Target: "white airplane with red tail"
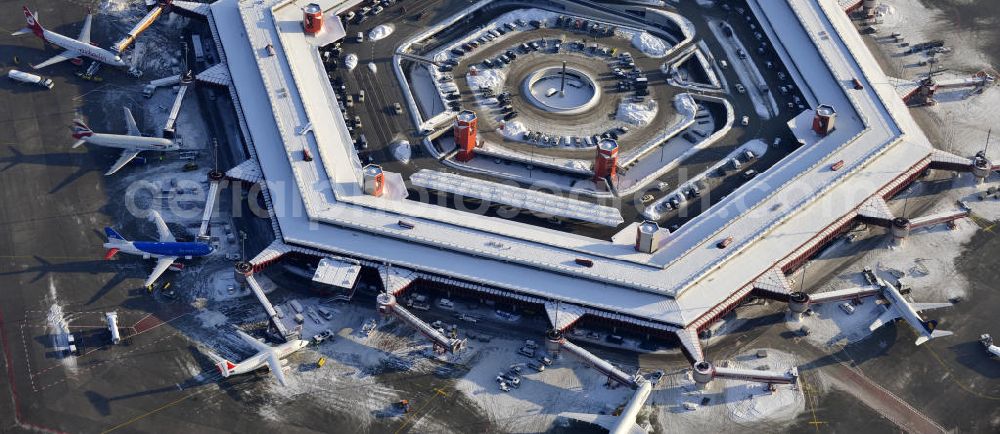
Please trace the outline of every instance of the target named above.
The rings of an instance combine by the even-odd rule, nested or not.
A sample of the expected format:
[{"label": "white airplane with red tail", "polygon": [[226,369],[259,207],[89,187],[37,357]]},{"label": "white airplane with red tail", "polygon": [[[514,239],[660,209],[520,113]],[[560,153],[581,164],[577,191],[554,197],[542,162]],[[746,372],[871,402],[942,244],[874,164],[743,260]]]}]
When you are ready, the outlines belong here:
[{"label": "white airplane with red tail", "polygon": [[23,12],[28,26],[12,34],[16,36],[31,33],[45,41],[64,49],[65,51],[37,65],[33,65],[34,70],[67,60],[73,60],[75,64],[81,64],[83,57],[89,58],[101,63],[117,67],[128,67],[120,55],[93,45],[91,39],[92,15],[88,12],[79,37],[75,39],[44,29],[39,23],[37,13],[33,13],[24,5]]},{"label": "white airplane with red tail", "polygon": [[242,374],[252,372],[267,367],[283,387],[287,384],[282,369],[281,360],[307,346],[309,342],[304,340],[294,339],[277,346],[270,346],[241,331],[237,330],[239,336],[258,351],[256,354],[238,363],[234,363],[214,354],[208,354],[212,359],[216,361],[216,365],[223,377]]}]

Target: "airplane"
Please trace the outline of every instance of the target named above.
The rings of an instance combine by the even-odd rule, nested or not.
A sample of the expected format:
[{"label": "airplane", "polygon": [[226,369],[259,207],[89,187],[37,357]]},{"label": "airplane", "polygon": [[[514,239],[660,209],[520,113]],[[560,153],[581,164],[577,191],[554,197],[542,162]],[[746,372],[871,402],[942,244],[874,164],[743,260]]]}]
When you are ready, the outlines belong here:
[{"label": "airplane", "polygon": [[38,13],[33,13],[24,5],[23,12],[28,26],[14,33],[14,36],[32,33],[45,41],[65,49],[65,51],[37,65],[33,65],[33,69],[38,69],[67,60],[73,59],[75,64],[80,64],[82,57],[87,57],[101,63],[119,67],[129,67],[119,55],[91,44],[92,14],[88,11],[79,37],[75,39],[44,29],[38,21]]},{"label": "airplane", "polygon": [[153,270],[143,285],[149,287],[178,259],[182,257],[186,259],[208,255],[214,250],[210,245],[199,242],[177,242],[159,213],[154,210],[150,210],[150,218],[155,222],[159,235],[159,241],[148,242],[144,241],[129,241],[111,227],[106,227],[105,232],[109,240],[102,245],[108,250],[105,256],[106,261],[112,258],[120,251],[127,254],[142,256],[144,259],[156,258],[157,262]]},{"label": "airplane", "polygon": [[256,354],[236,364],[209,352],[210,357],[217,362],[216,364],[222,376],[227,378],[231,375],[243,374],[267,367],[281,385],[286,386],[286,380],[282,371],[281,360],[309,344],[308,341],[297,339],[291,340],[283,344],[272,347],[248,335],[242,331],[236,330],[238,335],[258,351]]},{"label": "airplane", "polygon": [[122,149],[121,156],[105,174],[106,176],[114,174],[132,160],[142,151],[173,151],[179,149],[179,144],[169,139],[153,137],[142,137],[130,109],[123,107],[127,130],[127,135],[94,133],[84,122],[78,120],[74,121],[72,137],[78,140],[71,147],[76,148],[85,143],[106,147]]},{"label": "airplane", "polygon": [[952,303],[917,303],[906,300],[898,288],[880,278],[877,272],[865,268],[864,275],[870,285],[868,286],[831,291],[815,294],[809,297],[810,303],[819,304],[849,300],[879,295],[888,302],[882,314],[869,326],[869,330],[873,331],[897,319],[903,318],[920,336],[916,339],[915,344],[920,345],[931,339],[951,335],[951,331],[936,330],[937,322],[933,320],[923,320],[919,314],[921,311],[952,306]]},{"label": "airplane", "polygon": [[882,289],[881,294],[889,303],[885,310],[869,327],[869,331],[874,331],[880,327],[899,318],[903,318],[920,336],[915,340],[915,345],[920,345],[934,338],[952,335],[952,331],[936,330],[937,320],[924,320],[918,315],[921,311],[952,306],[952,303],[919,303],[907,301],[899,291],[897,287],[884,281],[875,273],[875,280]]}]

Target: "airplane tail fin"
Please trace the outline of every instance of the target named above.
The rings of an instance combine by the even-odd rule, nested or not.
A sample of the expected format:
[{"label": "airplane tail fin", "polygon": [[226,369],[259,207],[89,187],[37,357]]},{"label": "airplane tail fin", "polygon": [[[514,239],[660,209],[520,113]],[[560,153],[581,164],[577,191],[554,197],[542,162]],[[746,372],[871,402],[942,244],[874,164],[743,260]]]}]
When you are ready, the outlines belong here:
[{"label": "airplane tail fin", "polygon": [[73,122],[72,132],[73,130],[72,137],[79,140],[76,144],[72,145],[74,149],[83,143],[83,138],[93,136],[93,131],[83,121],[77,120]]},{"label": "airplane tail fin", "polygon": [[925,335],[921,336],[916,339],[915,344],[919,346],[921,344],[933,339],[946,336],[953,335],[953,332],[949,331],[939,330],[935,330],[930,332],[929,336]]},{"label": "airplane tail fin", "polygon": [[33,13],[24,5],[23,11],[27,25],[26,27],[12,34],[16,36],[30,33],[34,34],[40,38],[44,39],[44,30],[37,19],[37,13]]},{"label": "airplane tail fin", "polygon": [[216,358],[220,360],[216,363],[216,367],[219,369],[220,373],[224,378],[228,378],[236,367],[237,366],[228,360],[216,357]]},{"label": "airplane tail fin", "polygon": [[110,241],[114,240],[127,241],[124,237],[112,228],[110,227],[105,227],[105,232],[108,239]]},{"label": "airplane tail fin", "polygon": [[936,329],[937,325],[937,321],[933,320],[923,322],[925,328],[928,333],[922,335],[916,339],[915,344],[919,346],[920,345],[932,339],[946,336],[953,335],[953,332],[949,331],[941,330]]}]

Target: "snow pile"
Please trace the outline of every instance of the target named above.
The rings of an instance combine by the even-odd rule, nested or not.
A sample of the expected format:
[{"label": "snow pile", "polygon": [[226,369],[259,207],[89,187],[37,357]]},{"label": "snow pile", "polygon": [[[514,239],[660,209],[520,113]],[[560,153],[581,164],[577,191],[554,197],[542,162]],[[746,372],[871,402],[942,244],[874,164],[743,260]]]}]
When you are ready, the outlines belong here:
[{"label": "snow pile", "polygon": [[405,164],[408,164],[411,158],[412,154],[412,149],[411,145],[408,141],[404,140],[391,145],[391,149],[392,153],[395,159]]},{"label": "snow pile", "polygon": [[228,319],[226,315],[220,312],[206,309],[198,313],[196,317],[201,323],[202,326],[206,328],[217,328],[227,323]]},{"label": "snow pile", "polygon": [[503,127],[501,131],[505,137],[518,140],[522,139],[524,133],[528,131],[522,122],[514,120],[515,121],[507,121],[502,123]]},{"label": "snow pile", "polygon": [[615,30],[615,34],[622,38],[631,40],[633,46],[649,56],[655,58],[660,58],[665,57],[670,46],[667,42],[658,37],[654,36],[647,31],[643,31],[619,27]]},{"label": "snow pile", "polygon": [[385,38],[392,34],[394,30],[394,26],[391,24],[383,24],[375,27],[371,29],[368,36],[371,41],[377,41]]},{"label": "snow pile", "polygon": [[350,71],[354,69],[358,64],[359,60],[357,55],[353,53],[350,53],[345,56],[344,60],[344,64],[346,68]]},{"label": "snow pile", "polygon": [[657,111],[657,104],[655,100],[650,100],[644,103],[622,102],[617,109],[616,118],[617,119],[630,124],[638,126],[643,126],[648,124],[655,118]]},{"label": "snow pile", "polygon": [[674,107],[679,114],[687,118],[687,117],[694,118],[698,109],[698,105],[690,93],[683,93],[677,95],[674,99]]},{"label": "snow pile", "polygon": [[486,88],[493,90],[494,92],[498,91],[502,88],[505,81],[505,74],[502,70],[487,68],[486,69],[478,70],[476,75],[468,74],[466,76],[469,88],[475,90]]},{"label": "snow pile", "polygon": [[[53,277],[49,275],[49,294],[46,298],[46,301],[52,303],[46,317],[47,326],[47,330],[51,339],[52,349],[68,349],[69,342],[68,341],[70,330],[61,305],[58,301]],[[66,368],[75,369],[77,365],[75,357],[70,356],[61,358],[61,362]]]}]

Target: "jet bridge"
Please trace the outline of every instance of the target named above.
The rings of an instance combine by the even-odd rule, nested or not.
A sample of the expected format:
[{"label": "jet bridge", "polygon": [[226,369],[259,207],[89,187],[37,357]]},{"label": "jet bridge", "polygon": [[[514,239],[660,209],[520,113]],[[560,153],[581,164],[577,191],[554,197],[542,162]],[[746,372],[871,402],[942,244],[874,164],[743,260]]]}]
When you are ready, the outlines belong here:
[{"label": "jet bridge", "polygon": [[[246,282],[265,310],[269,317],[271,323],[280,335],[287,340],[293,333],[288,330],[283,323],[281,317],[269,300],[260,285],[255,278],[252,273],[244,273]],[[251,270],[248,263],[242,262],[237,264],[237,271],[242,272],[240,268],[245,268],[247,272]],[[245,267],[241,267],[242,263],[247,265]]]},{"label": "jet bridge", "polygon": [[692,376],[695,382],[703,387],[708,384],[715,378],[724,378],[738,380],[751,381],[769,384],[793,384],[797,383],[798,373],[796,366],[785,372],[773,371],[764,371],[752,369],[722,367],[718,367],[706,360],[696,362],[693,366],[693,372]]},{"label": "jet bridge", "polygon": [[194,82],[193,76],[189,70],[180,81],[179,89],[171,109],[166,123],[163,129],[162,137],[172,139],[175,137],[175,130],[176,122],[185,94]]},{"label": "jet bridge", "polygon": [[636,389],[647,380],[638,375],[631,375],[626,373],[609,362],[597,356],[585,349],[576,345],[560,336],[554,338],[550,337],[549,340],[557,339],[562,348],[579,358],[586,363],[590,365],[603,374],[616,381],[633,389]]},{"label": "jet bridge", "polygon": [[432,341],[436,352],[441,352],[448,351],[453,354],[459,351],[465,347],[466,340],[462,339],[450,338],[414,315],[405,308],[396,303],[396,299],[394,295],[387,293],[381,293],[377,298],[377,306],[378,312],[382,315],[392,315],[418,330]]}]

